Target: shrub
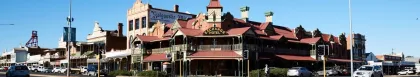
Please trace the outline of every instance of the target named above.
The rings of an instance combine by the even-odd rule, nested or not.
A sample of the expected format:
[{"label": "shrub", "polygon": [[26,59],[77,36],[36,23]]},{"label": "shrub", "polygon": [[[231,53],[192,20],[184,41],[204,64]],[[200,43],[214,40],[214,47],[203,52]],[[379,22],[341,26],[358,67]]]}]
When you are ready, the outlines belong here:
[{"label": "shrub", "polygon": [[287,74],[288,68],[270,68],[269,72],[271,77],[287,77]]},{"label": "shrub", "polygon": [[[271,69],[270,67],[269,73],[270,77],[287,77],[287,73],[288,69],[286,68],[280,68],[272,67]],[[259,69],[255,70],[252,70],[250,73],[250,77],[258,77],[258,72],[259,74],[259,76],[262,77],[267,77],[264,75],[266,75],[264,71],[264,69]]]},{"label": "shrub", "polygon": [[166,75],[166,73],[165,72],[157,71],[144,71],[140,72],[136,75],[140,76],[153,77],[165,77]]},{"label": "shrub", "polygon": [[250,77],[258,77],[258,73],[260,77],[265,77],[265,75],[264,70],[260,69],[256,69],[258,70],[254,70],[250,71]]},{"label": "shrub", "polygon": [[109,72],[109,75],[112,76],[132,76],[132,72],[124,70],[117,70]]}]

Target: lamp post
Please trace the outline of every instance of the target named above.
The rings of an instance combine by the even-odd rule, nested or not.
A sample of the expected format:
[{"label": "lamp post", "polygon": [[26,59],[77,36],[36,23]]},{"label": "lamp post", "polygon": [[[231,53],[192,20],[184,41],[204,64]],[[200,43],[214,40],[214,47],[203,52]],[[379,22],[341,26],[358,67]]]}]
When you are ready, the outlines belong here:
[{"label": "lamp post", "polygon": [[351,0],[347,0],[350,1],[347,3],[349,3],[348,7],[349,7],[348,11],[349,9],[349,19],[350,33],[350,38],[349,36],[350,40],[350,67],[351,71],[350,69],[351,72],[350,73],[351,77],[353,77],[353,42],[354,38],[353,40],[352,24],[352,15],[351,11],[352,13],[351,6]]},{"label": "lamp post", "polygon": [[70,48],[71,46],[69,44],[72,39],[70,38],[72,38],[71,33],[72,28],[71,30],[71,24],[74,20],[71,15],[71,8],[72,0],[69,0],[69,16],[67,17],[68,27],[69,25],[68,30],[68,38],[66,42],[67,46],[67,52],[68,50],[67,57],[68,61],[67,66],[67,77],[71,76],[70,75],[70,62],[71,64],[70,59]]}]

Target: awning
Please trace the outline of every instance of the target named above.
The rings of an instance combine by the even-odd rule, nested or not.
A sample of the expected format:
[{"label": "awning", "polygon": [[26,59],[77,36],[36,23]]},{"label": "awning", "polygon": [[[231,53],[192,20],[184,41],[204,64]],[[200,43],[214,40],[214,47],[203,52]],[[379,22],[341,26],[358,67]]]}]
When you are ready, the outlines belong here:
[{"label": "awning", "polygon": [[26,61],[26,63],[38,63],[40,61],[38,60],[30,60]]},{"label": "awning", "polygon": [[[97,63],[99,61],[95,58],[91,59],[87,59],[87,63]],[[101,59],[101,61],[100,59],[101,63],[107,62],[109,60],[105,59]]]},{"label": "awning", "polygon": [[309,56],[303,56],[289,55],[275,55],[278,57],[282,58],[286,60],[295,61],[317,61],[315,59]]},{"label": "awning", "polygon": [[243,57],[241,56],[235,52],[230,50],[228,51],[198,51],[191,55],[186,58],[195,59],[211,59],[209,60],[214,59],[238,59]]},{"label": "awning", "polygon": [[68,63],[68,60],[66,59],[64,60],[60,60],[60,63]]},{"label": "awning", "polygon": [[[351,60],[347,59],[339,59],[329,58],[328,61],[332,61],[341,62],[351,62]],[[353,60],[353,62],[361,62],[363,61]]]},{"label": "awning", "polygon": [[105,55],[106,58],[123,58],[128,56],[131,55],[131,52],[127,50],[118,50],[116,51],[112,50],[111,52],[107,52]]},{"label": "awning", "polygon": [[150,55],[143,59],[145,60],[142,61],[146,62],[159,61],[169,61],[169,60],[166,56],[166,54],[152,54]]}]

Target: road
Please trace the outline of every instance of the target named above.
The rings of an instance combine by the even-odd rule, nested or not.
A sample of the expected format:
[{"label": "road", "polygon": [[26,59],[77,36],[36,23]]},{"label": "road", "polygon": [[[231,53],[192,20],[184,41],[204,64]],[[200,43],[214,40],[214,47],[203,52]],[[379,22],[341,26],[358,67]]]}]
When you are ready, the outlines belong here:
[{"label": "road", "polygon": [[[56,73],[42,73],[36,72],[38,73],[32,72],[30,73],[31,77],[66,77],[66,74]],[[420,77],[420,75],[385,75],[387,76],[383,76],[386,77]],[[71,74],[71,77],[96,77],[94,76],[89,76],[77,74]],[[6,72],[2,71],[0,71],[0,77],[7,77],[5,76]],[[349,76],[327,76],[330,77],[351,77]],[[320,77],[322,77],[321,75]]]},{"label": "road", "polygon": [[[56,73],[42,73],[36,72],[38,73],[32,72],[30,74],[31,77],[66,77],[66,74]],[[69,76],[74,77],[96,77],[94,76],[89,76],[76,74],[72,74]],[[2,71],[0,73],[0,77],[6,77],[6,72]]]},{"label": "road", "polygon": [[[383,77],[420,77],[420,75],[386,75]],[[349,76],[327,76],[330,77],[351,77]],[[322,76],[321,75],[321,77],[322,77]]]}]

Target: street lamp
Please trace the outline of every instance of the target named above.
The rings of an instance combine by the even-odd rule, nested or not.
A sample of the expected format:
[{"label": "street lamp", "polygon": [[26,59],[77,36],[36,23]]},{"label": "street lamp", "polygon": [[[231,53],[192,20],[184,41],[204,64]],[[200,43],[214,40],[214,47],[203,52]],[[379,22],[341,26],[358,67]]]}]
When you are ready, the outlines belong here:
[{"label": "street lamp", "polygon": [[348,4],[349,8],[348,11],[349,9],[349,19],[350,33],[350,38],[349,36],[350,40],[350,64],[351,68],[350,66],[351,72],[350,73],[351,77],[353,77],[353,42],[354,38],[353,40],[352,24],[352,15],[351,10],[352,12],[351,7],[351,0],[348,0],[349,2],[348,1],[349,5]]},{"label": "street lamp", "polygon": [[68,61],[67,68],[67,77],[71,76],[70,75],[70,62],[71,64],[70,59],[70,48],[71,46],[69,44],[72,39],[70,38],[72,38],[71,34],[72,36],[71,32],[72,28],[71,29],[71,24],[74,20],[71,15],[71,9],[72,5],[71,7],[72,1],[73,0],[69,0],[69,16],[67,17],[68,27],[69,25],[68,30],[68,38],[66,42],[68,43],[66,43],[68,47],[67,48],[68,53],[66,54],[68,54],[67,57]]}]

